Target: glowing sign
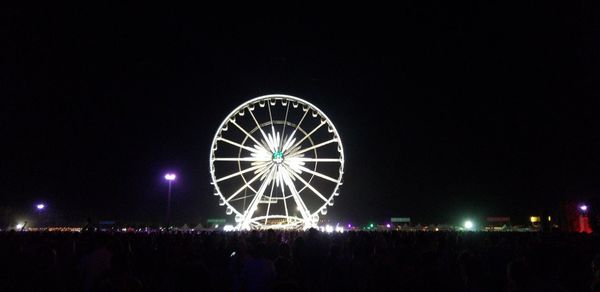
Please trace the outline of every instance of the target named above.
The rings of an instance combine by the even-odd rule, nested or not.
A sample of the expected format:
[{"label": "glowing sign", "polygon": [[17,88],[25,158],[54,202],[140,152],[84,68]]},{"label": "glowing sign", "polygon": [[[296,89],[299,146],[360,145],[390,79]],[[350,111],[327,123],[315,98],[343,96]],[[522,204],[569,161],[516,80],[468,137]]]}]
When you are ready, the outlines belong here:
[{"label": "glowing sign", "polygon": [[394,223],[410,223],[411,221],[412,220],[408,217],[391,217],[391,219],[390,221]]}]

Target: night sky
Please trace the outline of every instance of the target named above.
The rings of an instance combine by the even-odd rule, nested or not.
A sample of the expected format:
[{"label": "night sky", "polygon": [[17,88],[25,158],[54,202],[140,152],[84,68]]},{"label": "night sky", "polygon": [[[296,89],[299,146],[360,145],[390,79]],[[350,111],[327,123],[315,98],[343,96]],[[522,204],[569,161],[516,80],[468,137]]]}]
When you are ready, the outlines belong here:
[{"label": "night sky", "polygon": [[540,6],[519,1],[519,5],[412,1],[397,3],[398,7],[319,7],[307,5],[244,7],[231,3],[223,7],[148,6],[143,1],[131,6],[43,7],[5,7],[1,13],[0,80],[0,208],[17,217],[31,216],[35,202],[45,201],[56,219],[69,223],[93,219],[135,223],[154,223],[164,221],[167,187],[162,175],[171,170],[179,175],[173,187],[173,218],[176,223],[195,224],[207,218],[225,218],[225,211],[212,194],[208,163],[210,144],[221,121],[237,106],[251,98],[274,92],[302,97],[323,110],[335,124],[344,143],[346,159],[344,182],[335,206],[330,208],[327,218],[363,222],[410,216],[415,223],[453,223],[463,217],[508,216],[521,221],[544,210],[557,213],[564,201],[587,200],[600,195],[600,20],[597,1],[569,1],[556,5]]}]

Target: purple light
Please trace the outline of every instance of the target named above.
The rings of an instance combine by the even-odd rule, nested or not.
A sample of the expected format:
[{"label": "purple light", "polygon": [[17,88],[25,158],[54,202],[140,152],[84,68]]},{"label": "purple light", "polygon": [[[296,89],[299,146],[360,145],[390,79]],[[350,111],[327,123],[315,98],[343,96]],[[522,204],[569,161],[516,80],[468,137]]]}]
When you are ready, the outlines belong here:
[{"label": "purple light", "polygon": [[37,204],[36,207],[38,210],[43,210],[45,207],[45,205],[43,204]]},{"label": "purple light", "polygon": [[587,211],[588,208],[587,205],[580,205],[579,209],[582,211]]},{"label": "purple light", "polygon": [[386,223],[386,227],[389,228],[392,226],[388,223],[387,225]]},{"label": "purple light", "polygon": [[169,181],[172,181],[176,179],[176,175],[171,173],[169,173],[165,175],[164,178]]},{"label": "purple light", "polygon": [[348,224],[347,227],[350,228],[353,226],[350,224]]}]

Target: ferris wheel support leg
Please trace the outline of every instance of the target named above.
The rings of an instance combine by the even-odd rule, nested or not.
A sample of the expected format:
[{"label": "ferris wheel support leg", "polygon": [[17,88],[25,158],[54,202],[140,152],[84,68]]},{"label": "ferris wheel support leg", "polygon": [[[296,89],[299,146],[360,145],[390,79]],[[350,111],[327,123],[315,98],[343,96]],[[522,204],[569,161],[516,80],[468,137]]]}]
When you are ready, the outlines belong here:
[{"label": "ferris wheel support leg", "polygon": [[303,201],[300,197],[290,177],[287,173],[283,173],[283,178],[291,193],[294,200],[298,207],[303,219],[303,229],[305,230],[313,226],[310,215],[310,213],[307,208]]},{"label": "ferris wheel support leg", "polygon": [[267,187],[270,183],[274,174],[273,169],[266,177],[250,204],[249,208],[247,208],[242,221],[239,224],[237,229],[242,230],[249,230],[250,228],[251,219]]}]

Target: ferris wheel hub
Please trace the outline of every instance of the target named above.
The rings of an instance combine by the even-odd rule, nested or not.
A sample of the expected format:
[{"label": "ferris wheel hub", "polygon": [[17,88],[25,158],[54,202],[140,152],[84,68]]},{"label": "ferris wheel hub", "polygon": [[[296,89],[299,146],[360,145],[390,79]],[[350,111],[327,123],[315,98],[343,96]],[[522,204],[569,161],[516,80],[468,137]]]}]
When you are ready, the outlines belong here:
[{"label": "ferris wheel hub", "polygon": [[275,164],[279,164],[283,163],[284,159],[284,156],[283,151],[279,150],[275,150],[277,151],[274,151],[272,156],[272,160]]}]

